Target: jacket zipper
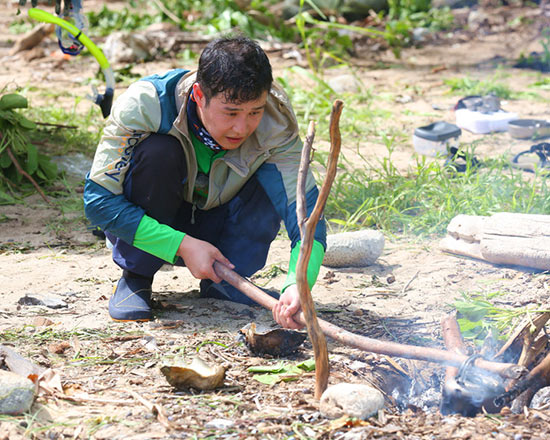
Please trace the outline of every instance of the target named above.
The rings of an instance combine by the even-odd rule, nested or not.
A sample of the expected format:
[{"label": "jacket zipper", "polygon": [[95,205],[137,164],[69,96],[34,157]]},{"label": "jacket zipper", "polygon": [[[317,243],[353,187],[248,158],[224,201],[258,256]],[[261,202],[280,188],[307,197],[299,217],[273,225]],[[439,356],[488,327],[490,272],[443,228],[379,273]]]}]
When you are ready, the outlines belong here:
[{"label": "jacket zipper", "polygon": [[195,223],[195,212],[197,208],[195,203],[193,203],[192,208],[191,214],[191,218],[190,222],[193,226]]}]

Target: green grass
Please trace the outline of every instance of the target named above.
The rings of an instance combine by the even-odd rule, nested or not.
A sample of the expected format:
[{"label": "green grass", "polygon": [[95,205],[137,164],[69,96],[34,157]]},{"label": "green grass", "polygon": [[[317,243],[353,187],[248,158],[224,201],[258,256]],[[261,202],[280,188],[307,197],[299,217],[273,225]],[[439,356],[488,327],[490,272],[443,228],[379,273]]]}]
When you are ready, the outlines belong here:
[{"label": "green grass", "polygon": [[521,171],[508,168],[506,158],[502,157],[488,161],[479,169],[468,168],[465,173],[458,173],[438,162],[421,157],[405,172],[398,171],[392,163],[390,154],[389,159],[383,159],[377,167],[351,169],[342,167],[334,184],[326,210],[326,216],[329,222],[346,229],[365,227],[379,228],[390,233],[429,234],[442,234],[452,218],[459,214],[476,215],[490,215],[495,212],[547,213],[550,208],[550,192],[546,179],[536,174],[532,180],[527,180]]},{"label": "green grass", "polygon": [[495,78],[484,80],[480,80],[466,77],[464,78],[449,78],[444,80],[444,83],[450,87],[450,91],[455,94],[460,94],[465,96],[470,95],[482,95],[493,94],[503,99],[509,99],[514,97],[515,93],[506,85],[495,80]]},{"label": "green grass", "polygon": [[[431,235],[443,234],[450,220],[458,214],[479,215],[490,215],[495,212],[547,213],[550,208],[550,191],[546,179],[538,174],[532,175],[510,168],[504,155],[485,160],[479,169],[468,168],[465,173],[457,173],[441,161],[420,157],[405,171],[398,170],[393,161],[392,154],[396,146],[410,141],[410,134],[404,133],[391,119],[393,113],[377,109],[377,105],[384,97],[369,90],[363,90],[358,93],[337,96],[327,83],[320,77],[293,67],[279,80],[288,92],[295,108],[302,134],[306,131],[310,119],[317,121],[315,145],[323,141],[328,143],[328,124],[332,103],[336,97],[343,98],[345,105],[340,122],[343,150],[339,160],[339,167],[324,214],[333,230],[346,230],[369,227],[380,229],[389,234]],[[361,154],[370,143],[384,145],[388,152],[385,158],[373,162]],[[316,151],[312,168],[319,171],[317,180],[321,182],[327,159],[327,152]],[[293,87],[295,75],[300,75],[314,84],[309,89]],[[462,145],[463,150],[474,154],[476,145]],[[510,89],[500,88],[501,96],[512,96]],[[354,145],[356,150],[353,155],[345,152]],[[490,90],[478,88],[478,92]]]},{"label": "green grass", "polygon": [[28,118],[33,121],[48,125],[42,125],[31,135],[31,140],[43,146],[50,155],[63,155],[74,152],[80,152],[92,157],[102,133],[104,122],[99,109],[89,104],[86,111],[79,109],[80,98],[75,98],[75,102],[72,108],[68,110],[60,106],[42,107],[32,107],[27,111]]},{"label": "green grass", "polygon": [[549,310],[541,308],[539,304],[534,304],[528,307],[502,307],[497,304],[497,298],[506,292],[498,292],[484,293],[476,292],[470,293],[462,292],[462,298],[456,300],[453,305],[459,313],[458,322],[460,326],[462,335],[467,339],[473,340],[476,343],[481,345],[488,335],[492,335],[496,338],[506,340],[508,331],[516,326],[525,318],[538,313],[547,313]]}]

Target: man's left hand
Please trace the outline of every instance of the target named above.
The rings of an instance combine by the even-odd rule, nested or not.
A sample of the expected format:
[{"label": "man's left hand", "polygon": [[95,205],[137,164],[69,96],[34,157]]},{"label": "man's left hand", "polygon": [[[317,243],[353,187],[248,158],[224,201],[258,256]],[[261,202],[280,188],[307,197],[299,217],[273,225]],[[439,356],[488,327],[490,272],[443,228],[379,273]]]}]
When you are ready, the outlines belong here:
[{"label": "man's left hand", "polygon": [[280,297],[279,302],[274,307],[272,311],[275,321],[285,328],[296,329],[302,329],[304,326],[293,319],[293,317],[301,308],[299,293],[296,285],[290,285]]}]

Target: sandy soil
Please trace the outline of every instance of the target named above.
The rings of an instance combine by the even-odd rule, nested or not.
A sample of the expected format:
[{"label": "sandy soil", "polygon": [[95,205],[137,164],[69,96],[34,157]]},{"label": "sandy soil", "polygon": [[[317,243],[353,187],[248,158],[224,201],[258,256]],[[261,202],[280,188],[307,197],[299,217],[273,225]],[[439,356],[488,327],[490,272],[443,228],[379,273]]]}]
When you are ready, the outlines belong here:
[{"label": "sandy soil", "polygon": [[[444,419],[432,411],[421,415],[399,414],[389,392],[386,419],[371,420],[370,428],[335,427],[321,417],[312,395],[314,377],[306,374],[297,381],[267,387],[253,380],[246,367],[272,362],[252,355],[234,340],[240,328],[251,321],[273,324],[266,310],[198,298],[198,284],[183,267],[158,272],[153,287],[158,303],[154,322],[118,324],[108,320],[107,300],[120,274],[103,243],[88,231],[80,213],[62,214],[60,199],[50,207],[36,195],[15,206],[0,206],[0,328],[2,341],[37,363],[55,368],[78,401],[40,397],[32,411],[39,416],[0,419],[0,438],[192,438],[308,438],[342,438],[343,432],[354,431],[357,438],[459,438],[532,438],[547,438],[537,423],[550,416],[512,416],[495,424],[482,416],[471,422],[456,416]],[[439,322],[462,292],[477,293],[502,292],[497,301],[502,306],[526,306],[548,302],[550,275],[525,269],[503,267],[443,253],[439,248],[439,238],[421,240],[387,236],[384,252],[374,265],[362,268],[322,269],[313,296],[322,317],[364,336],[442,346]],[[456,41],[440,40],[421,48],[405,50],[399,61],[386,51],[362,55],[356,71],[364,86],[393,97],[410,96],[399,104],[393,98],[374,105],[393,111],[395,118],[388,122],[412,136],[398,145],[391,159],[403,170],[414,158],[412,135],[414,128],[437,119],[453,121],[452,107],[456,101],[442,81],[449,77],[492,78],[496,71],[492,59],[512,59],[520,53],[539,49],[536,28],[524,27],[521,32],[511,31],[466,36],[457,33]],[[71,95],[59,100],[59,105],[73,106],[73,96],[88,93],[88,86],[80,84],[95,67],[88,56],[68,62],[52,56],[27,62],[21,55],[7,56],[11,43],[5,28],[14,17],[14,8],[0,12],[0,57],[4,60],[0,74],[0,86],[39,84],[41,91],[50,87],[71,89]],[[231,362],[226,388],[212,393],[174,392],[157,369],[165,358],[190,357],[197,351],[210,362]],[[332,374],[329,383],[373,381],[373,375],[392,370],[384,358],[330,343]],[[506,133],[482,136],[464,132],[463,141],[479,141],[476,152],[482,157],[521,151],[530,144],[510,138]],[[254,277],[254,283],[277,290],[284,282],[284,273],[271,278],[268,268],[286,269],[290,243],[283,235],[274,242],[266,270]],[[550,92],[540,92],[542,100],[519,99],[503,103],[504,108],[526,117],[547,118]],[[356,148],[373,161],[387,155],[387,149],[368,139],[344,139],[343,154],[352,157]],[[499,71],[514,90],[526,90],[537,74],[502,66]],[[26,294],[62,299],[68,307],[55,309],[17,304]],[[166,429],[132,392],[163,407],[175,429]],[[440,374],[442,369],[431,365],[399,361],[412,379],[424,369]],[[162,60],[141,65],[135,71],[151,73],[175,66],[175,62]],[[217,417],[234,421],[230,428],[204,427]],[[65,340],[70,345],[56,355],[51,345]],[[308,344],[291,362],[313,355]],[[290,62],[271,56],[277,71]],[[34,106],[45,99],[43,94],[30,92]],[[44,328],[36,318],[45,316],[52,322]],[[391,69],[374,68],[376,62],[391,63]],[[46,43],[47,51],[56,53],[53,41]],[[369,368],[353,366],[352,361],[367,363]],[[93,104],[80,102],[79,109]],[[444,432],[442,425],[455,429]]]}]

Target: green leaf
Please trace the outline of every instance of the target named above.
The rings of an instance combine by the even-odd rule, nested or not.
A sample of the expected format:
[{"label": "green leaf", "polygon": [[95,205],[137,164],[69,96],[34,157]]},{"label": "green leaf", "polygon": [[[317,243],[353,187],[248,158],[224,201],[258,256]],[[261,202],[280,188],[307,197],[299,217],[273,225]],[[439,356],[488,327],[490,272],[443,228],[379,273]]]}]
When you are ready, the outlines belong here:
[{"label": "green leaf", "polygon": [[4,94],[0,99],[0,110],[6,110],[18,108],[27,108],[28,102],[26,98],[21,95],[14,93]]},{"label": "green leaf", "polygon": [[33,122],[29,120],[25,117],[21,115],[19,115],[19,121],[18,121],[21,126],[26,129],[33,130],[37,128],[37,125]]},{"label": "green leaf", "polygon": [[303,362],[297,364],[297,367],[303,370],[310,372],[315,370],[315,359],[313,358],[311,358]]},{"label": "green leaf", "polygon": [[280,363],[274,365],[268,366],[255,366],[249,367],[247,371],[253,373],[278,373],[282,371],[285,367],[284,363],[280,361]]},{"label": "green leaf", "polygon": [[273,385],[281,381],[282,379],[282,375],[278,374],[259,374],[253,376],[253,379],[257,380],[257,381],[267,385]]},{"label": "green leaf", "polygon": [[57,165],[51,161],[49,157],[43,154],[39,153],[38,158],[39,166],[37,170],[37,175],[41,170],[44,174],[44,180],[54,180],[57,176],[58,172]]},{"label": "green leaf", "polygon": [[12,163],[11,159],[8,155],[7,152],[4,151],[1,155],[0,153],[0,167],[3,168],[7,168],[12,165]]},{"label": "green leaf", "polygon": [[467,319],[464,319],[460,318],[456,321],[458,321],[460,328],[462,332],[469,331],[470,331],[478,327],[481,328],[483,325],[482,321],[476,321],[474,322]]},{"label": "green leaf", "polygon": [[38,152],[37,147],[31,144],[28,144],[27,149],[27,154],[26,167],[25,165],[26,170],[30,175],[34,174],[38,167]]}]

